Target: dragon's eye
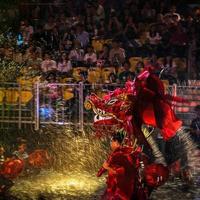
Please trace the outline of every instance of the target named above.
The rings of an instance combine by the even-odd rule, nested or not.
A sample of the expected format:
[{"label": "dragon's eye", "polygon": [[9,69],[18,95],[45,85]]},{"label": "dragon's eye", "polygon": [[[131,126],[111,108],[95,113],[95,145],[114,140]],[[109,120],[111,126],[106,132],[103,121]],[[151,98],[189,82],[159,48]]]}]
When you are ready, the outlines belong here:
[{"label": "dragon's eye", "polygon": [[117,99],[112,99],[106,104],[108,105],[112,105],[118,101]]}]

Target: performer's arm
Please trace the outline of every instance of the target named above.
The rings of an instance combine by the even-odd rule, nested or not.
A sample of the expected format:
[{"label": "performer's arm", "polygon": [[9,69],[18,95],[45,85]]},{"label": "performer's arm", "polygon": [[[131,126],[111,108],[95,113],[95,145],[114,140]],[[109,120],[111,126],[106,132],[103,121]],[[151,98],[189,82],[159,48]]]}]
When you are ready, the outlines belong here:
[{"label": "performer's arm", "polygon": [[106,169],[109,173],[114,174],[116,174],[116,171],[112,168],[109,166],[108,162],[105,161],[103,164],[104,169]]},{"label": "performer's arm", "polygon": [[116,175],[124,174],[124,168],[123,167],[119,167],[114,169],[112,167],[111,168],[107,162],[104,162],[103,167],[111,174],[116,174],[114,175],[118,174]]}]

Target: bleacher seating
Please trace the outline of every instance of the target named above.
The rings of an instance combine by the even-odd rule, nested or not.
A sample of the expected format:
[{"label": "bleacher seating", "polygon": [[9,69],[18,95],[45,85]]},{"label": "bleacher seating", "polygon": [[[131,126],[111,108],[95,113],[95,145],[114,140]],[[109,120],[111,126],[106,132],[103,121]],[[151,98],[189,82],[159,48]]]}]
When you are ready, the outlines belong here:
[{"label": "bleacher seating", "polygon": [[113,67],[106,67],[108,68],[104,68],[101,70],[101,74],[102,82],[105,83],[109,81],[109,77],[111,73],[114,73],[115,75],[115,68]]},{"label": "bleacher seating", "polygon": [[98,83],[102,82],[101,81],[101,69],[97,67],[93,68],[88,69],[88,79],[87,79],[89,83],[93,84]]},{"label": "bleacher seating", "polygon": [[142,61],[142,58],[140,57],[132,57],[128,59],[130,60],[129,61],[131,66],[130,71],[135,72],[136,66],[138,62]]},{"label": "bleacher seating", "polygon": [[63,93],[62,91],[63,95],[63,99],[66,101],[72,99],[74,97],[73,88],[63,88]]},{"label": "bleacher seating", "polygon": [[5,90],[1,88],[0,91],[0,104],[2,105],[4,100],[5,94]]},{"label": "bleacher seating", "polygon": [[18,90],[11,88],[10,89],[6,89],[5,92],[5,103],[8,105],[16,105],[18,104],[19,92]]}]

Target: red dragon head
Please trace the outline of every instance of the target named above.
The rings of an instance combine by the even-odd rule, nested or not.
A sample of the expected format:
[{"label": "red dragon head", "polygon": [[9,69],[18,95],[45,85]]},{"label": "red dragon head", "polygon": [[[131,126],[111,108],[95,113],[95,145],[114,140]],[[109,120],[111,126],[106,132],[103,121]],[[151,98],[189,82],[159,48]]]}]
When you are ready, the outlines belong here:
[{"label": "red dragon head", "polygon": [[89,109],[93,109],[94,113],[95,113],[94,122],[94,127],[96,131],[97,136],[108,135],[109,133],[112,134],[118,129],[124,128],[124,122],[130,118],[128,114],[131,104],[130,98],[132,97],[131,90],[131,85],[129,82],[125,88],[118,88],[115,90],[106,94],[101,98],[96,95],[97,94],[92,94],[87,97],[85,103],[85,108],[89,110]]}]

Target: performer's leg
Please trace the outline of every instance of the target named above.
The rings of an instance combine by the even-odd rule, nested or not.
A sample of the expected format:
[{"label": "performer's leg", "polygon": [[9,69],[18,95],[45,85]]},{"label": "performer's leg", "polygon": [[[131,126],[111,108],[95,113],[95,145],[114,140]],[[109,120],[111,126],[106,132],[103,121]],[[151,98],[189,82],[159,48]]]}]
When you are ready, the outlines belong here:
[{"label": "performer's leg", "polygon": [[188,157],[188,153],[192,150],[196,148],[196,146],[192,140],[189,132],[185,127],[181,127],[177,132],[176,137],[177,135],[177,147],[178,147],[177,151],[173,151],[177,153],[178,153],[180,159],[181,173],[182,180],[187,184],[191,184],[192,183],[192,179],[190,171]]},{"label": "performer's leg", "polygon": [[146,139],[150,145],[152,149],[153,156],[155,157],[155,162],[165,165],[166,165],[166,163],[165,159],[160,150],[152,135],[153,131],[154,130],[150,131],[149,131],[147,126],[143,125],[142,127],[142,131]]}]

